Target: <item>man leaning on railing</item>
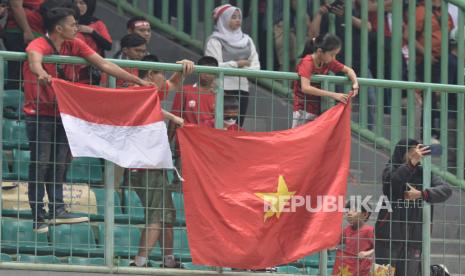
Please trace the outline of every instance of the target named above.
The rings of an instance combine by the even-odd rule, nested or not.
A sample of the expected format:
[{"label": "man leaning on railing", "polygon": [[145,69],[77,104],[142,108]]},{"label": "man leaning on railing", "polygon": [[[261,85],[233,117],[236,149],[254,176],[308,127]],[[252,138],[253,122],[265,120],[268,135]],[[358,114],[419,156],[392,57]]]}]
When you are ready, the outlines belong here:
[{"label": "man leaning on railing", "polygon": [[43,64],[43,55],[65,55],[82,57],[99,69],[111,76],[141,85],[150,85],[150,83],[130,74],[114,64],[105,60],[81,40],[75,39],[78,29],[74,11],[66,8],[55,8],[48,11],[44,17],[44,24],[47,31],[47,35],[32,41],[26,49],[27,59],[23,66],[25,101],[24,110],[26,114],[27,130],[31,153],[29,169],[29,177],[28,194],[34,222],[33,228],[35,232],[43,233],[48,231],[43,201],[45,184],[49,200],[49,212],[48,217],[51,223],[76,223],[88,221],[87,217],[76,216],[66,212],[63,200],[63,185],[66,175],[66,170],[71,158],[70,150],[64,129],[56,107],[56,101],[54,93],[49,84],[53,77],[79,82],[79,66],[67,65]]}]

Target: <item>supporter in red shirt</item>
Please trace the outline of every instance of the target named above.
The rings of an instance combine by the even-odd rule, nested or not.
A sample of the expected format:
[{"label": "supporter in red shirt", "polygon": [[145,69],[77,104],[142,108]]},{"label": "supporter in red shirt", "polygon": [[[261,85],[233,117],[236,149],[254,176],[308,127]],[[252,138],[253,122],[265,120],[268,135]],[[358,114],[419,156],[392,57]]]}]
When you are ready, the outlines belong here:
[{"label": "supporter in red shirt", "polygon": [[83,42],[75,37],[78,31],[78,27],[73,10],[65,8],[55,8],[48,11],[44,17],[44,25],[48,32],[48,36],[35,39],[29,45],[26,50],[27,58],[23,65],[25,84],[24,82],[25,101],[24,110],[26,114],[26,124],[30,150],[28,195],[34,223],[33,228],[35,232],[43,233],[48,231],[48,226],[45,222],[45,214],[43,198],[46,189],[49,201],[49,212],[48,217],[50,222],[55,224],[64,223],[76,223],[85,221],[89,218],[72,215],[66,212],[63,200],[63,183],[66,177],[67,164],[70,162],[71,156],[69,147],[64,129],[56,109],[56,101],[54,93],[49,84],[53,76],[73,81],[77,73],[71,65],[59,65],[43,63],[43,57],[47,55],[56,54],[82,57],[101,70],[116,77],[142,85],[150,85],[152,84],[126,72],[116,65],[105,60]]},{"label": "supporter in red shirt", "polygon": [[[186,123],[202,125],[206,121],[214,120],[215,106],[215,94],[214,89],[216,75],[212,74],[199,74],[199,82],[192,85],[184,85],[182,91],[176,93],[171,110],[173,114],[182,117]],[[215,58],[208,56],[204,56],[197,61],[197,65],[218,67],[218,63]],[[168,137],[173,138],[174,134],[174,128],[172,124],[170,124],[169,130],[170,136]]]},{"label": "supporter in red shirt", "polygon": [[336,60],[336,56],[339,52],[341,48],[341,41],[337,36],[328,33],[308,41],[301,56],[302,59],[297,66],[297,72],[301,79],[294,81],[294,97],[293,128],[315,119],[320,113],[320,97],[325,96],[341,102],[346,103],[350,95],[323,90],[319,84],[310,82],[311,78],[314,74],[321,74],[326,75],[331,71],[335,73],[342,72],[346,74],[352,82],[352,86],[353,96],[357,95],[359,88],[356,75],[354,70],[344,65]]},{"label": "supporter in red shirt", "polygon": [[[96,5],[96,0],[77,0],[76,4],[79,10],[80,14],[78,22],[79,24],[79,30],[77,37],[85,42],[92,49],[103,57],[105,51],[111,50],[112,46],[112,39],[104,22],[93,16]],[[80,70],[80,82],[87,83],[98,84],[100,81],[100,71],[96,70],[95,67],[85,66]]]},{"label": "supporter in red shirt", "polygon": [[370,275],[370,271],[373,263],[374,243],[374,227],[365,224],[370,215],[370,211],[366,209],[363,205],[357,206],[351,206],[350,201],[346,205],[346,209],[348,209],[347,216],[348,226],[344,228],[341,243],[343,248],[338,250],[336,254],[336,259],[333,270],[333,275],[348,275],[361,276]]},{"label": "supporter in red shirt", "polygon": [[[27,44],[28,44],[36,37],[42,36],[45,32],[44,30],[42,17],[39,11],[40,7],[44,0],[9,0],[9,10],[5,28],[4,41],[5,48],[9,51],[24,52]],[[8,79],[6,85],[6,89],[20,89],[21,62],[17,61],[8,61]]]},{"label": "supporter in red shirt", "polygon": [[[239,109],[239,103],[236,98],[230,97],[225,97],[224,101],[223,112],[223,130],[234,131],[243,131],[243,128],[238,125]],[[200,125],[212,128],[216,127],[215,126],[215,117],[210,119],[202,122]]]},{"label": "supporter in red shirt", "polygon": [[141,16],[136,16],[131,18],[130,18],[127,23],[127,30],[128,34],[137,34],[144,38],[148,44],[150,42],[151,34],[151,28],[150,24],[145,17]]}]

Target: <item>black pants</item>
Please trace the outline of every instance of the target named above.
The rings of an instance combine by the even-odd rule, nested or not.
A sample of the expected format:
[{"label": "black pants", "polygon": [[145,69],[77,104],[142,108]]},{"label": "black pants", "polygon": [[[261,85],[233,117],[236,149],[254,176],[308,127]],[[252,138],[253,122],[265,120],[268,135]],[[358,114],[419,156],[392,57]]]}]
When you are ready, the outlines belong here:
[{"label": "black pants", "polygon": [[396,268],[395,275],[398,276],[422,276],[422,271],[421,248],[421,244],[415,246],[409,245],[405,242],[391,242],[383,240],[375,240],[375,249],[376,263],[381,265],[386,264],[390,264]]},{"label": "black pants", "polygon": [[[22,75],[22,62],[18,61],[8,61],[8,71],[7,80],[5,83],[5,89],[20,89],[21,84],[20,80]],[[25,47],[22,33],[13,33],[5,32],[3,40],[5,47],[8,51],[23,52],[25,51]]]},{"label": "black pants", "polygon": [[249,92],[240,90],[224,90],[225,98],[230,97],[232,97],[236,99],[239,105],[239,120],[238,122],[240,127],[242,127],[244,122],[247,111],[249,99]]},{"label": "black pants", "polygon": [[27,116],[26,121],[27,132],[30,148],[30,154],[29,175],[28,192],[29,202],[34,220],[39,220],[44,218],[45,214],[43,199],[46,191],[48,196],[49,202],[48,206],[50,215],[61,213],[65,208],[63,198],[63,183],[66,179],[67,167],[71,160],[71,154],[67,138],[60,117],[38,116]]}]

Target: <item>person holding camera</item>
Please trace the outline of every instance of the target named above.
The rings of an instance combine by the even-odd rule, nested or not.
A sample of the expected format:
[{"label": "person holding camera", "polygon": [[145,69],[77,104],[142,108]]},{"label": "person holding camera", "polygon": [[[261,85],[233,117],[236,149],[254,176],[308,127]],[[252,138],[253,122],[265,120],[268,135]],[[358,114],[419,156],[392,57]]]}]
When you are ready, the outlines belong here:
[{"label": "person holding camera", "polygon": [[389,199],[392,210],[383,209],[379,212],[375,228],[375,255],[377,264],[389,264],[395,267],[397,275],[407,275],[412,276],[421,275],[422,233],[423,212],[422,208],[423,204],[433,204],[446,201],[451,195],[452,191],[448,183],[435,175],[431,175],[431,188],[423,188],[423,169],[420,163],[424,157],[432,152],[431,146],[426,146],[413,139],[403,139],[398,142],[391,159],[386,166],[382,174],[383,188],[383,194]]}]

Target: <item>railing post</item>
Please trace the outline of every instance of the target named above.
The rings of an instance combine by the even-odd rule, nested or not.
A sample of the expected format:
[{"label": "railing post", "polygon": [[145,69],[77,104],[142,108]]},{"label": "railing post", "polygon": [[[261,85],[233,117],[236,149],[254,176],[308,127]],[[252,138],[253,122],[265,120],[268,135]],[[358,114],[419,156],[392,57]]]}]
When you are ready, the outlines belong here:
[{"label": "railing post", "polygon": [[163,23],[165,24],[169,24],[169,0],[162,0],[162,8],[161,6],[162,12],[162,18],[161,18]]},{"label": "railing post", "polygon": [[[392,80],[401,80],[401,61],[402,31],[402,1],[392,1],[392,23],[391,66],[391,76]],[[401,136],[400,132],[401,128],[401,90],[397,88],[396,89],[392,89],[392,93],[391,98],[392,98],[391,109],[391,140],[393,146],[399,141]]]},{"label": "railing post", "polygon": [[[377,8],[378,6],[377,15],[377,47],[376,51],[377,55],[376,71],[377,71],[376,77],[379,79],[384,79],[384,65],[385,55],[384,22],[384,0],[377,0]],[[384,132],[384,88],[380,87],[376,87],[376,102],[377,106],[376,111],[376,120],[375,129],[376,135],[382,137]]]},{"label": "railing post", "polygon": [[210,36],[212,34],[214,22],[213,21],[212,14],[214,7],[214,1],[212,0],[203,0],[205,1],[204,12],[204,17],[203,15],[204,21],[204,37],[205,35],[203,42],[206,43],[206,38]]},{"label": "railing post", "polygon": [[178,31],[182,32],[185,31],[184,28],[184,0],[177,0],[177,27]]},{"label": "railing post", "polygon": [[224,122],[223,117],[224,97],[224,74],[225,73],[221,72],[218,74],[217,83],[216,99],[215,104],[215,128],[221,129],[224,127],[223,122]]},{"label": "railing post", "polygon": [[353,5],[352,1],[345,1],[344,6],[344,22],[345,26],[344,49],[344,55],[345,59],[344,64],[349,67],[352,67],[352,35],[353,31],[352,20],[352,13]]},{"label": "railing post", "polygon": [[290,28],[290,0],[283,0],[283,45],[282,58],[282,71],[288,72],[289,70],[289,46],[290,48],[289,42],[290,34],[289,36]]},{"label": "railing post", "polygon": [[[442,146],[445,150],[442,152],[441,159],[441,167],[447,170],[448,152],[448,96],[449,94],[445,92],[440,92],[440,141]],[[449,31],[448,27],[449,17],[447,16],[441,16],[440,25],[441,23],[441,54],[440,67],[441,73],[440,80],[441,78],[441,83],[445,84],[449,83],[448,78],[449,77],[448,70],[449,42]],[[448,11],[448,5],[445,1],[441,1],[441,11]]]},{"label": "railing post", "polygon": [[[104,251],[105,255],[105,265],[111,269],[113,267],[114,251],[114,237],[113,233],[114,227],[114,188],[115,174],[114,176],[115,167],[113,163],[109,161],[105,160],[105,165],[104,169],[105,175],[104,187],[105,195],[105,206],[104,211],[105,215],[104,219],[105,229],[105,247]],[[109,87],[114,88],[116,87],[116,79],[113,77],[109,77]]]},{"label": "railing post", "polygon": [[[352,49],[361,52],[360,59],[360,74],[362,78],[368,78],[368,28],[367,30],[368,22],[368,0],[361,0],[361,25],[362,23],[360,43],[361,47],[360,49]],[[367,86],[362,86],[360,90],[359,105],[360,123],[362,127],[367,128],[368,124],[368,115],[369,109],[368,104]]]},{"label": "railing post", "polygon": [[[294,51],[295,51],[295,55],[294,60],[296,64],[297,62],[297,57],[303,50],[306,42],[307,34],[307,27],[306,29],[307,23],[307,12],[308,8],[307,5],[307,1],[300,1],[298,4],[296,13],[297,13],[296,19],[297,17],[296,26],[296,43]],[[313,2],[317,2],[319,1],[315,1]],[[294,66],[296,65],[295,63]]]},{"label": "railing post", "polygon": [[[412,19],[416,18],[416,0],[409,0],[408,13],[408,18],[413,20],[408,20],[408,47],[409,51],[408,70],[408,81],[416,81],[416,21]],[[408,104],[407,113],[407,134],[409,138],[415,138],[416,132],[416,126],[420,127],[422,124],[416,125],[417,110],[415,103],[415,90],[413,89],[408,90],[407,99]]]},{"label": "railing post", "polygon": [[[456,160],[457,166],[456,176],[460,179],[464,179],[464,169],[465,137],[464,128],[465,122],[464,118],[465,110],[464,104],[465,94],[461,93],[457,95],[457,156]],[[457,69],[458,73],[457,78],[457,84],[464,85],[464,55],[465,49],[464,43],[457,43]],[[464,20],[465,22],[464,10],[459,10],[457,37],[457,41],[464,41]]]},{"label": "railing post", "polygon": [[256,46],[257,44],[258,46],[258,0],[251,0],[251,7],[250,14],[252,22],[251,36]]},{"label": "railing post", "polygon": [[267,10],[266,11],[266,31],[267,29],[266,38],[266,57],[267,63],[266,61],[267,70],[273,70],[274,66],[274,49],[273,44],[274,46],[273,27],[273,5],[274,1],[272,0],[267,0],[266,5]]},{"label": "railing post", "polygon": [[[0,92],[1,90],[0,97],[0,124],[2,127],[0,127],[0,137],[3,137],[3,105],[4,105],[3,100],[3,96],[5,92],[4,89],[4,69],[6,65],[5,59],[1,56],[0,57]],[[0,225],[2,222],[3,217],[2,214],[3,204],[2,200],[3,180],[3,161],[4,163],[3,156],[3,150],[2,151],[2,155],[0,158]],[[1,246],[2,242],[2,237],[1,226],[0,228],[0,248]],[[3,138],[1,139],[0,140],[0,149],[3,149]]]},{"label": "railing post", "polygon": [[191,21],[190,23],[191,27],[190,34],[193,39],[197,39],[197,30],[199,15],[199,0],[191,0]]},{"label": "railing post", "polygon": [[[423,257],[422,266],[422,275],[426,276],[430,276],[430,265],[431,233],[431,208],[430,204],[423,201],[422,204],[423,219],[422,228],[423,235],[422,250],[422,259]],[[429,145],[431,142],[431,109],[432,105],[431,100],[432,96],[432,92],[431,88],[424,91],[423,110],[423,143]],[[425,156],[422,161],[423,173],[423,189],[427,189],[430,188],[431,183],[431,156]]]}]

